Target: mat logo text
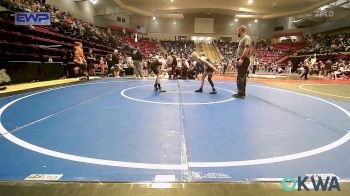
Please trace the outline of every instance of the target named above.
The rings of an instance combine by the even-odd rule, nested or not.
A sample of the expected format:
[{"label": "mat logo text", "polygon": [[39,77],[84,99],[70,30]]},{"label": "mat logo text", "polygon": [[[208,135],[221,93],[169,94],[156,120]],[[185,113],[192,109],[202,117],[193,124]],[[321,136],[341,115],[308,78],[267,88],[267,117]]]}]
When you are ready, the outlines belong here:
[{"label": "mat logo text", "polygon": [[303,189],[306,191],[310,191],[310,189],[314,189],[314,191],[320,191],[318,190],[325,191],[331,191],[334,189],[337,191],[341,191],[340,186],[338,180],[336,176],[328,176],[323,178],[320,176],[310,176],[312,177],[307,176],[303,177],[299,176],[296,182],[296,179],[291,177],[287,177],[282,180],[281,185],[284,190],[289,192],[295,190],[297,186],[297,191],[302,191]]},{"label": "mat logo text", "polygon": [[35,13],[21,12],[17,12],[19,13],[15,13],[15,24],[18,25],[51,25],[51,17],[50,13],[41,12]]}]

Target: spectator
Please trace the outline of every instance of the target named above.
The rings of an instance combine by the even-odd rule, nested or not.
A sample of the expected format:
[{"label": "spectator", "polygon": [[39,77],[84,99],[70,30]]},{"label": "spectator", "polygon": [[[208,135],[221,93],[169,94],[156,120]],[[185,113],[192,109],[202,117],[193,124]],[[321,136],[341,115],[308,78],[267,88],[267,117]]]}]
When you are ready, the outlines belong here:
[{"label": "spectator", "polygon": [[142,56],[141,52],[139,48],[138,48],[134,50],[132,55],[132,59],[134,64],[134,71],[136,75],[136,78],[143,78],[143,70],[142,72],[143,68],[141,63],[142,61]]},{"label": "spectator", "polygon": [[95,54],[93,54],[93,50],[94,49],[90,48],[88,53],[86,57],[87,59],[87,66],[90,77],[91,76],[95,75],[95,63],[96,61]]},{"label": "spectator", "polygon": [[331,60],[332,59],[328,59],[325,64],[325,75],[323,76],[327,77],[332,71],[332,67],[333,63]]},{"label": "spectator", "polygon": [[305,65],[304,63],[303,67],[303,71],[300,77],[303,78],[304,76],[304,80],[308,80],[309,68],[306,63]]},{"label": "spectator", "polygon": [[101,70],[101,74],[103,78],[105,76],[105,72],[106,66],[104,59],[101,55],[99,59],[98,68],[102,69]]},{"label": "spectator", "polygon": [[81,76],[81,72],[83,72],[84,76],[86,76],[87,79],[89,79],[89,76],[87,71],[86,68],[87,63],[83,52],[83,46],[81,42],[75,42],[74,50],[75,48],[74,55],[74,64],[75,62],[74,73],[76,75]]},{"label": "spectator", "polygon": [[105,64],[107,68],[107,72],[108,76],[110,76],[111,72],[112,74],[111,69],[113,65],[112,58],[112,54],[108,54],[105,59],[106,63],[105,61]]},{"label": "spectator", "polygon": [[121,69],[119,60],[118,51],[119,50],[114,50],[113,54],[112,55],[112,66],[115,78],[116,77],[120,77],[120,73]]}]

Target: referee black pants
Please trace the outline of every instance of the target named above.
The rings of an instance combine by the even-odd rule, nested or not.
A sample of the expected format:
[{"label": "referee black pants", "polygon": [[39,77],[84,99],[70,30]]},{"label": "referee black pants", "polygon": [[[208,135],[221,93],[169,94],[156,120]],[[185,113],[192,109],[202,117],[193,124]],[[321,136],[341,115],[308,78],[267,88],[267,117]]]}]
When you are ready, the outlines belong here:
[{"label": "referee black pants", "polygon": [[245,95],[246,89],[246,80],[249,64],[250,66],[250,61],[247,57],[246,59],[244,59],[242,64],[241,66],[237,66],[238,73],[237,78],[237,84],[238,94],[241,95]]}]

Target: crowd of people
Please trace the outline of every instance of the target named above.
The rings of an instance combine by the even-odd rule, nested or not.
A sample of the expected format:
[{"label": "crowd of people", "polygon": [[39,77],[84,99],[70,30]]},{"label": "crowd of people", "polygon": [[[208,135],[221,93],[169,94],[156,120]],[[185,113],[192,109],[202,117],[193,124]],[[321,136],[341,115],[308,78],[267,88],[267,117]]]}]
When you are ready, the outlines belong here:
[{"label": "crowd of people", "polygon": [[217,44],[217,45],[226,62],[232,60],[235,55],[235,51],[237,50],[238,46],[238,42],[227,42],[219,41],[215,43]]},{"label": "crowd of people", "polygon": [[[185,40],[175,41],[161,41],[161,45],[165,48],[166,52],[161,53],[160,49],[150,52],[147,50],[140,50],[137,45],[127,46],[131,43],[122,43],[126,36],[119,33],[108,33],[105,28],[96,26],[80,19],[76,18],[67,12],[61,11],[57,8],[48,4],[32,0],[0,0],[0,4],[12,11],[16,12],[20,11],[31,12],[50,12],[52,23],[51,27],[54,31],[72,36],[88,41],[92,41],[116,49],[106,56],[95,54],[92,48],[85,52],[81,42],[75,42],[74,51],[71,58],[76,65],[73,75],[96,75],[96,70],[104,76],[123,76],[126,68],[132,68],[136,76],[141,78],[150,74],[149,62],[156,56],[166,58],[168,54],[175,57],[176,66],[168,74],[170,78],[195,78],[200,69],[195,68],[197,63],[190,60],[189,55],[196,50],[195,42]],[[277,61],[285,56],[290,54],[295,51],[285,47],[279,48],[264,40],[260,40],[252,44],[254,61],[252,61],[250,70],[254,73],[257,71],[276,73],[289,73],[293,70],[300,74],[307,72],[309,74],[316,74],[328,76],[332,74],[333,78],[339,78],[339,76],[347,76],[349,67],[347,61],[335,62],[331,69],[323,65],[327,63],[321,61],[305,66],[305,61],[297,66],[290,63],[279,65]],[[350,52],[350,33],[343,33],[336,35],[319,34],[306,36],[305,41],[306,46],[302,50],[298,51],[298,55],[305,54],[325,54],[337,52]],[[238,42],[229,42],[217,41],[215,42],[224,58],[221,62],[213,63],[220,73],[224,73],[228,70],[235,71],[235,53],[238,47]],[[129,50],[128,56],[125,51],[120,50]],[[65,58],[70,60],[68,53]]]},{"label": "crowd of people", "polygon": [[196,47],[194,42],[192,41],[186,41],[183,40],[179,41],[161,41],[162,46],[163,46],[168,53],[172,53],[177,54],[182,57],[186,55],[186,54],[190,54],[194,52]]},{"label": "crowd of people", "polygon": [[304,61],[300,61],[300,62],[294,65],[290,60],[285,64],[279,65],[275,62],[255,64],[250,67],[250,70],[254,73],[257,71],[266,73],[277,74],[290,74],[293,72],[298,75],[302,78],[307,80],[309,76],[313,76],[326,78],[333,79],[344,79],[348,80],[350,77],[350,67],[349,60],[343,60],[341,59],[337,60],[333,60],[329,59],[325,61],[313,61],[308,56]]},{"label": "crowd of people", "polygon": [[305,36],[305,48],[299,51],[297,55],[319,54],[328,54],[342,52],[350,52],[350,33],[343,33],[339,34],[321,34],[309,35]]},{"label": "crowd of people", "polygon": [[[172,64],[166,68],[168,71],[162,73],[162,77],[173,79],[196,79],[198,75],[203,74],[204,70],[203,66],[198,64],[195,60],[191,59],[191,53],[186,53],[182,55],[173,53],[160,53],[145,55],[141,54],[140,48],[132,48],[132,52],[130,55],[126,55],[116,49],[105,57],[94,53],[93,49],[90,49],[86,56],[83,51],[83,44],[76,41],[74,49],[74,62],[73,69],[74,73],[66,73],[69,74],[80,77],[86,77],[87,80],[91,76],[96,75],[96,69],[103,77],[107,76],[114,77],[133,76],[140,79],[151,76],[151,77],[155,77],[154,73],[151,68],[151,63],[156,59],[167,59],[170,55],[173,59]],[[209,60],[214,66],[214,62]]]},{"label": "crowd of people", "polygon": [[259,59],[259,63],[266,64],[272,63],[274,62],[275,63],[279,61],[285,57],[293,54],[301,48],[303,48],[303,44],[301,43],[285,42],[287,43],[275,43],[273,44],[268,41],[264,40],[258,40],[256,44],[254,52],[254,56],[258,59]]},{"label": "crowd of people", "polygon": [[321,77],[326,77],[330,79],[334,79],[335,80],[340,78],[348,80],[350,77],[350,65],[348,60],[343,60],[341,59],[333,61],[329,59],[325,61],[314,61],[313,62],[311,58],[307,58],[302,62],[298,63],[297,73],[301,75],[299,76],[305,79],[308,79],[308,75],[313,75]]},{"label": "crowd of people", "polygon": [[54,31],[65,34],[75,37],[101,44],[115,48],[123,47],[120,36],[116,33],[112,34],[107,32],[107,29],[102,27],[98,27],[90,23],[75,17],[70,13],[61,11],[57,8],[48,4],[33,0],[0,0],[0,5],[14,12],[51,12],[51,27]]},{"label": "crowd of people", "polygon": [[[335,79],[341,78],[345,79],[349,79],[349,61],[335,58],[335,56],[330,56],[331,53],[344,52],[350,52],[350,33],[344,33],[336,35],[331,35],[319,34],[305,37],[305,46],[302,50],[297,50],[301,45],[301,43],[273,44],[265,40],[259,40],[253,46],[254,50],[254,58],[249,69],[250,73],[260,72],[274,74],[288,74],[295,73],[301,76],[305,79],[310,75]],[[235,71],[234,51],[237,49],[237,42],[219,42],[216,43],[225,60],[228,64],[230,71]],[[295,53],[296,51],[298,55],[303,54],[323,54],[329,57],[329,60],[321,61],[321,60],[311,63],[310,57],[308,61],[301,61],[295,64],[287,58],[282,63],[281,59]]]}]

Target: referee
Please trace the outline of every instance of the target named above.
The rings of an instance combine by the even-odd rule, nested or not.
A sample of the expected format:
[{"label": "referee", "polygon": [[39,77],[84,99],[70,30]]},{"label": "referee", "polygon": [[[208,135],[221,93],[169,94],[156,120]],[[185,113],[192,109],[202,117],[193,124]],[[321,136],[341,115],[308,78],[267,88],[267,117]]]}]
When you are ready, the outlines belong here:
[{"label": "referee", "polygon": [[241,25],[238,30],[238,37],[242,39],[239,42],[238,48],[236,53],[237,65],[238,74],[237,77],[237,85],[238,93],[233,95],[234,98],[241,98],[241,99],[245,98],[246,94],[246,81],[247,71],[250,64],[250,57],[251,37],[246,34],[247,28],[246,26],[242,25]]}]

